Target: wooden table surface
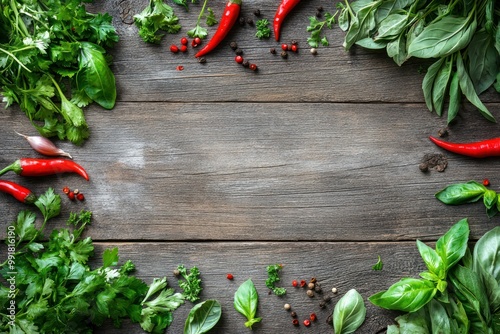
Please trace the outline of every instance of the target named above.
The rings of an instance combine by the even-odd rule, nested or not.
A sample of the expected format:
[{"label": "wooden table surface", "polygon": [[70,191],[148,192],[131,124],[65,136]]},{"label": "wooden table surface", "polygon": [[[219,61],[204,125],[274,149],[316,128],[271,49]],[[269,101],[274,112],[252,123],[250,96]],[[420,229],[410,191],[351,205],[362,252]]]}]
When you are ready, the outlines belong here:
[{"label": "wooden table surface", "polygon": [[[168,47],[194,26],[201,4],[190,4],[190,12],[172,4],[183,28],[178,35],[168,35],[160,45],[146,45],[139,37],[131,17],[147,5],[147,0],[114,0],[95,3],[89,10],[111,13],[121,41],[110,52],[114,58],[112,68],[117,80],[118,100],[113,110],[104,110],[94,104],[85,110],[92,135],[81,148],[64,141],[57,143],[89,171],[90,183],[72,174],[36,179],[22,179],[11,173],[2,178],[17,181],[39,194],[51,186],[60,192],[64,185],[80,189],[87,195],[84,204],[63,199],[62,217],[52,220],[48,228],[63,227],[69,211],[92,210],[95,219],[85,234],[96,242],[96,259],[106,248],[118,246],[122,261],[129,259],[137,264],[137,276],[148,282],[166,275],[172,287],[177,285],[171,271],[179,264],[199,267],[203,281],[202,299],[214,298],[222,302],[223,316],[213,333],[251,333],[243,326],[244,318],[233,309],[233,295],[240,283],[251,277],[260,296],[258,314],[264,320],[254,327],[254,333],[332,333],[332,327],[325,322],[338,299],[353,287],[366,299],[367,317],[359,333],[382,333],[398,314],[374,307],[366,298],[406,276],[417,276],[424,268],[415,244],[416,238],[431,244],[460,219],[468,217],[473,240],[499,224],[498,216],[488,220],[482,203],[450,207],[436,201],[434,194],[449,184],[489,178],[492,189],[500,190],[499,159],[476,160],[444,152],[427,139],[446,126],[446,118],[427,111],[420,86],[429,61],[412,59],[399,68],[383,51],[371,51],[356,47],[347,53],[342,46],[344,33],[337,27],[325,30],[331,45],[319,48],[316,57],[309,53],[306,28],[319,5],[329,12],[336,10],[333,2],[314,0],[301,2],[283,25],[282,41],[298,40],[300,50],[285,59],[268,51],[281,46],[274,39],[257,40],[254,26],[236,26],[218,48],[206,57],[206,64],[198,63],[191,48],[186,54],[172,54]],[[22,156],[38,156],[14,130],[28,134],[36,134],[27,117],[16,108],[0,105],[0,164],[6,165]],[[456,122],[450,126],[447,141],[471,141],[500,136],[498,125],[483,119],[471,104],[465,102]],[[326,292],[335,286],[339,291],[325,309],[319,309],[320,296],[307,297],[304,290],[291,288],[291,280],[317,278]],[[283,263],[282,284],[289,289],[284,298],[269,294],[265,284],[267,264]],[[5,229],[25,206],[0,193],[0,239],[5,239]],[[260,9],[262,18],[272,19],[278,1],[244,0],[241,16],[253,18],[253,10]],[[418,170],[420,161],[426,153],[445,153],[449,165],[444,172]],[[282,307],[289,302],[302,320],[315,311],[320,319],[310,327],[292,327],[291,317]],[[237,41],[246,58],[260,67],[256,74],[235,63],[229,41]],[[183,323],[192,305],[189,301],[174,313],[174,322],[166,333],[182,333]],[[500,96],[491,89],[480,97],[499,120]],[[143,333],[139,325],[127,323],[121,331],[108,326],[99,333]],[[217,17],[221,15],[224,1],[210,3]],[[385,264],[382,271],[371,270],[379,254]],[[226,272],[234,274],[234,281],[226,280]]]}]

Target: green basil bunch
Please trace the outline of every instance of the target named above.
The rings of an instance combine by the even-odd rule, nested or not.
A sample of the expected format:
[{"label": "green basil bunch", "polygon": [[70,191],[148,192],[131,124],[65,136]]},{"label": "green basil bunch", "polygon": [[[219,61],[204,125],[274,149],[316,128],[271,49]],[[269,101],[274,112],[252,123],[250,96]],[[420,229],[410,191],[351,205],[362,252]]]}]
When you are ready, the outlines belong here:
[{"label": "green basil bunch", "polygon": [[258,302],[258,294],[256,289],[251,279],[249,279],[241,284],[237,290],[234,296],[234,308],[240,313],[246,317],[245,327],[252,329],[252,326],[256,323],[260,322],[263,318],[256,317]]},{"label": "green basil bunch", "polygon": [[422,87],[426,104],[429,110],[434,111],[441,116],[444,108],[444,101],[447,94],[449,101],[447,114],[448,122],[452,121],[458,113],[463,94],[489,121],[495,121],[494,117],[480,100],[478,96],[492,86],[500,93],[500,2],[493,0],[463,1],[429,0],[358,0],[350,3],[346,0],[344,4],[338,4],[341,9],[338,20],[340,28],[347,32],[343,45],[347,51],[355,44],[370,49],[386,49],[388,55],[400,66],[411,57],[437,59],[429,68],[423,80]]},{"label": "green basil bunch", "polygon": [[494,228],[481,237],[475,246],[472,252],[468,247],[469,226],[467,220],[463,219],[451,227],[451,229],[438,240],[435,250],[417,240],[417,246],[428,270],[420,274],[421,278],[404,278],[387,289],[368,298],[373,304],[388,309],[409,312],[396,318],[397,325],[388,326],[387,334],[406,333],[441,333],[445,334],[466,333],[500,333],[500,227]]},{"label": "green basil bunch", "polygon": [[460,183],[451,185],[436,193],[436,198],[442,202],[449,205],[457,205],[476,202],[483,199],[483,204],[485,205],[487,214],[490,218],[496,215],[500,210],[499,194],[493,190],[489,189],[483,185],[475,181],[470,181],[466,183]]}]

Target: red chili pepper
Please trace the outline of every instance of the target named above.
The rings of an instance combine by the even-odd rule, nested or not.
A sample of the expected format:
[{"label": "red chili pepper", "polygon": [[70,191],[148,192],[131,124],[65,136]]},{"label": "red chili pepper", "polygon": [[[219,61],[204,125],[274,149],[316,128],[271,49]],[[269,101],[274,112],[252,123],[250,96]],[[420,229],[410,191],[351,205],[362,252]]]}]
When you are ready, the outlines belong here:
[{"label": "red chili pepper", "polygon": [[240,11],[242,0],[229,0],[226,6],[218,27],[216,31],[211,39],[194,57],[201,57],[205,55],[211,51],[224,39],[235,23],[238,19]]},{"label": "red chili pepper", "polygon": [[13,182],[4,180],[0,180],[0,191],[11,195],[19,201],[23,203],[30,204],[34,203],[38,198],[28,189],[20,185]]},{"label": "red chili pepper", "polygon": [[21,176],[43,176],[70,172],[77,173],[88,181],[89,178],[87,173],[83,167],[71,160],[67,159],[49,159],[27,158],[22,158],[1,170],[0,171],[0,176],[9,171],[12,171]]},{"label": "red chili pepper", "polygon": [[285,18],[291,11],[300,1],[301,0],[282,0],[275,14],[273,24],[274,29],[274,33],[276,41],[279,41],[281,26]]},{"label": "red chili pepper", "polygon": [[495,138],[476,142],[464,143],[458,143],[446,142],[431,136],[430,135],[429,139],[438,146],[448,151],[466,156],[477,158],[482,158],[489,157],[500,156],[500,138]]}]

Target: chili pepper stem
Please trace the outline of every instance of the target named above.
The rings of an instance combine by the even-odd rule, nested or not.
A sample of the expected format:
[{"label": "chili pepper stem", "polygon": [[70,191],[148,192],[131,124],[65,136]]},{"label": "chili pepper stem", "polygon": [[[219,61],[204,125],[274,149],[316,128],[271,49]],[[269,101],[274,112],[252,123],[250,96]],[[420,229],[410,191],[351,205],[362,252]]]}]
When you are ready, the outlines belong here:
[{"label": "chili pepper stem", "polygon": [[0,171],[0,176],[10,171],[14,171],[16,174],[20,174],[22,170],[21,163],[21,161],[20,160],[16,160],[15,162],[1,170]]}]

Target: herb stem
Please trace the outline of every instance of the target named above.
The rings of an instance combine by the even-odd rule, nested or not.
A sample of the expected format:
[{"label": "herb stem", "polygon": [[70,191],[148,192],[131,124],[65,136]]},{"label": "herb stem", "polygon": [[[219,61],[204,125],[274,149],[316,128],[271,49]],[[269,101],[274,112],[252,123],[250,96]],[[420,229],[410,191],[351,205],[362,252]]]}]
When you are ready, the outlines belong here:
[{"label": "herb stem", "polygon": [[0,52],[2,52],[6,54],[16,61],[22,68],[31,73],[31,70],[26,67],[19,59],[15,57],[15,55],[8,51],[2,48],[0,48]]},{"label": "herb stem", "polygon": [[204,13],[206,6],[208,2],[208,0],[204,0],[204,2],[199,15],[197,19],[197,25],[199,24]]}]

